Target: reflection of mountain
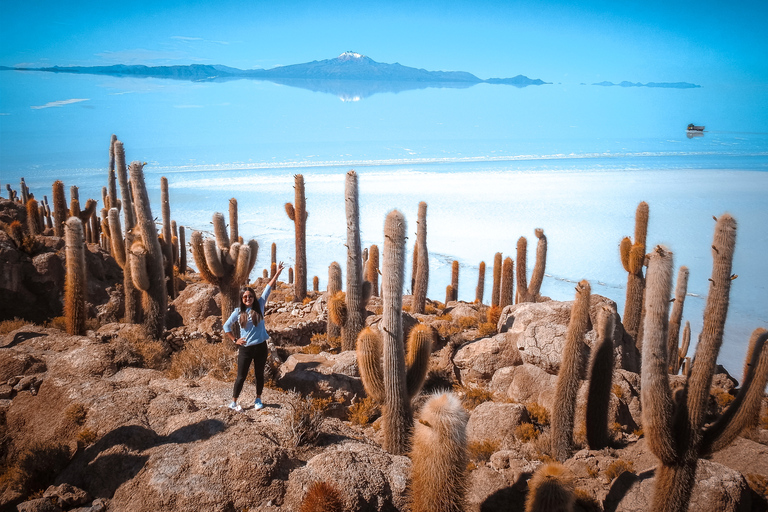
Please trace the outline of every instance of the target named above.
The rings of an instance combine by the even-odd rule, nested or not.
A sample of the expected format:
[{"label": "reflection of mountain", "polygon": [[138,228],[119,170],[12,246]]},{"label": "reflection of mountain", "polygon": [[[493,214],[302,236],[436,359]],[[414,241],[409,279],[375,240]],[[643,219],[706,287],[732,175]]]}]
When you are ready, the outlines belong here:
[{"label": "reflection of mountain", "polygon": [[0,67],[0,70],[7,69],[107,75],[125,77],[147,77],[199,81],[224,81],[240,79],[268,80],[277,83],[336,95],[345,100],[361,99],[383,91],[395,93],[407,90],[434,87],[466,88],[479,83],[504,84],[519,87],[544,84],[548,82],[519,75],[512,78],[495,78],[483,80],[470,73],[458,71],[431,71],[395,64],[380,63],[360,54],[347,51],[337,58],[265,69],[245,70],[219,65],[158,66],[124,65],[82,67],[15,68]]},{"label": "reflection of mountain", "polygon": [[686,82],[673,82],[675,83],[663,82],[659,83],[655,82],[651,82],[644,84],[639,82],[635,83],[627,81],[622,81],[621,83],[617,84],[607,81],[593,84],[591,85],[606,86],[635,87],[667,88],[677,88],[681,89],[690,88],[699,88],[702,86]]}]

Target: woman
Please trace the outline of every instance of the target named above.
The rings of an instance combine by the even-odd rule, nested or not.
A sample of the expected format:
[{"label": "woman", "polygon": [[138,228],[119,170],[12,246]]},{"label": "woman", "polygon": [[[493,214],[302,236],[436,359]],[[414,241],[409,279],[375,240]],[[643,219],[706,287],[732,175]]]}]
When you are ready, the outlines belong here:
[{"label": "woman", "polygon": [[[224,332],[232,341],[238,345],[238,364],[237,377],[234,384],[233,398],[229,408],[239,412],[243,409],[237,402],[239,396],[248,373],[251,362],[254,363],[255,376],[257,391],[254,407],[257,411],[264,407],[261,398],[264,382],[264,368],[268,353],[266,341],[269,337],[264,324],[264,313],[266,304],[272,289],[284,267],[283,262],[280,262],[274,275],[262,293],[261,297],[257,299],[255,291],[250,287],[245,287],[241,292],[241,306],[233,312],[224,324]],[[236,339],[233,330],[236,323],[239,325],[240,337]]]}]

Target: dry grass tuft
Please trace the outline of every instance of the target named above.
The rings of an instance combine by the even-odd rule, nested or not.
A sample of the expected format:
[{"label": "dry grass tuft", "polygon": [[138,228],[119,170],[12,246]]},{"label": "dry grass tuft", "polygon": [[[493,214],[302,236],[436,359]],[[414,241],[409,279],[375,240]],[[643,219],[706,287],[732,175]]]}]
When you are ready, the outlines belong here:
[{"label": "dry grass tuft", "polygon": [[710,394],[714,399],[720,411],[727,407],[735,398],[734,396],[727,392],[719,388],[713,388]]},{"label": "dry grass tuft", "polygon": [[618,399],[622,399],[624,396],[624,392],[623,388],[619,385],[617,384],[613,384],[612,388],[612,392]]},{"label": "dry grass tuft", "polygon": [[629,472],[634,473],[634,469],[632,461],[626,461],[622,459],[618,459],[610,464],[602,474],[607,478],[608,482],[612,482],[616,478],[625,472]]},{"label": "dry grass tuft", "polygon": [[288,445],[294,448],[304,445],[311,445],[316,442],[321,433],[321,428],[324,420],[323,407],[322,409],[317,400],[309,396],[304,397],[299,393],[295,391],[288,391],[286,403],[287,407],[286,430],[286,441]]},{"label": "dry grass tuft", "polygon": [[220,380],[232,380],[236,372],[237,354],[232,343],[209,343],[202,339],[195,339],[185,345],[184,349],[176,353],[172,357],[170,367],[168,371],[168,376],[173,379],[181,377],[189,379],[198,379],[208,375]]},{"label": "dry grass tuft", "polygon": [[300,352],[304,354],[318,354],[322,351],[322,347],[313,343],[310,344],[302,347],[301,346]]},{"label": "dry grass tuft", "polygon": [[493,392],[484,388],[478,387],[472,387],[456,384],[454,386],[454,390],[460,397],[463,405],[469,412],[482,403],[488,401],[492,401],[494,397]]},{"label": "dry grass tuft", "polygon": [[77,439],[78,445],[88,446],[94,443],[97,439],[97,435],[95,431],[88,428],[83,428],[78,434]]},{"label": "dry grass tuft", "polygon": [[533,424],[526,422],[519,425],[515,430],[514,434],[517,439],[523,442],[529,442],[537,439],[539,435],[539,431],[535,428]]},{"label": "dry grass tuft", "polygon": [[443,338],[447,338],[453,335],[459,334],[462,330],[459,326],[452,323],[440,323],[437,328],[438,335]]},{"label": "dry grass tuft", "polygon": [[24,320],[17,317],[12,320],[5,320],[0,323],[0,335],[4,335],[14,331],[28,324],[30,322]]},{"label": "dry grass tuft", "polygon": [[484,463],[490,460],[490,457],[497,451],[498,451],[501,444],[499,440],[493,440],[486,439],[479,441],[470,441],[467,445],[467,450],[470,461],[476,463]]},{"label": "dry grass tuft", "polygon": [[488,322],[493,324],[494,326],[498,325],[498,322],[500,318],[501,310],[498,306],[491,306],[488,310],[486,316]]},{"label": "dry grass tuft", "polygon": [[450,322],[454,319],[450,313],[446,313],[448,314],[443,314],[436,316],[435,320],[442,320]]},{"label": "dry grass tuft", "polygon": [[458,325],[462,330],[473,329],[477,327],[479,323],[479,319],[475,317],[466,316],[459,319],[458,321]]},{"label": "dry grass tuft", "polygon": [[637,429],[633,430],[633,434],[639,437],[641,437],[644,435],[644,431],[642,427],[638,427]]},{"label": "dry grass tuft", "polygon": [[478,325],[478,334],[482,336],[488,336],[497,334],[497,324],[490,322],[484,322]]},{"label": "dry grass tuft", "polygon": [[55,317],[51,319],[43,325],[47,328],[52,328],[60,330],[66,333],[66,320],[64,316]]},{"label": "dry grass tuft", "polygon": [[525,404],[525,406],[530,418],[536,423],[541,426],[548,426],[550,423],[550,418],[549,411],[543,406],[535,402]]},{"label": "dry grass tuft", "polygon": [[65,417],[68,421],[77,425],[82,425],[85,421],[87,416],[88,410],[83,404],[79,403],[72,403],[65,411]]},{"label": "dry grass tuft", "polygon": [[345,509],[341,494],[335,486],[327,482],[313,482],[310,486],[300,506],[299,512],[343,512]]},{"label": "dry grass tuft", "polygon": [[348,420],[353,424],[363,426],[368,424],[380,414],[380,410],[378,405],[374,399],[370,397],[365,397],[365,398],[354,400],[348,409]]},{"label": "dry grass tuft", "polygon": [[434,305],[430,304],[426,304],[424,310],[425,314],[433,315],[437,315],[437,310]]}]

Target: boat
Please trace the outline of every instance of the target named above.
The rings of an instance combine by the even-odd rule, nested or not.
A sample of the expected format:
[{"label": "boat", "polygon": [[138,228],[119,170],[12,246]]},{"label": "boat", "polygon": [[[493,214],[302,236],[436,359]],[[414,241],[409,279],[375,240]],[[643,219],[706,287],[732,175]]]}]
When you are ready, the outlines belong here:
[{"label": "boat", "polygon": [[703,126],[697,126],[692,123],[687,126],[687,131],[702,132],[704,131],[705,127]]}]

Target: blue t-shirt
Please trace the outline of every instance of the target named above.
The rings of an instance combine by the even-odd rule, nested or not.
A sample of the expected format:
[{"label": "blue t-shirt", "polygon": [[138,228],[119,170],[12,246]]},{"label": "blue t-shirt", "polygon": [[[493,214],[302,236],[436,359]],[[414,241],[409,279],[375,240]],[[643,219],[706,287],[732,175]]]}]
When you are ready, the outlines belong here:
[{"label": "blue t-shirt", "polygon": [[[249,346],[259,344],[267,340],[269,336],[267,333],[263,319],[254,327],[251,318],[251,308],[246,308],[247,320],[245,327],[240,327],[240,337],[246,340],[245,346]],[[240,309],[236,308],[224,324],[224,331],[228,333],[232,332],[233,326],[239,324]],[[265,306],[272,288],[268,285],[262,293],[262,296],[257,299],[262,311],[265,312]]]}]

